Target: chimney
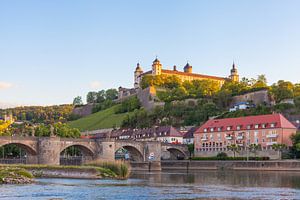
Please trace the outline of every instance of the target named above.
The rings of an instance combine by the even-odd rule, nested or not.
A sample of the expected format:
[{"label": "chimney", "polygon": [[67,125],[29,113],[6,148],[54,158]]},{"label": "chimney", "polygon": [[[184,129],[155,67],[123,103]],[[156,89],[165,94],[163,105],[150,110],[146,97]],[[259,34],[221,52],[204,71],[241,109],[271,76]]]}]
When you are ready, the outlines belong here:
[{"label": "chimney", "polygon": [[175,64],[173,67],[173,71],[177,71],[177,68]]}]

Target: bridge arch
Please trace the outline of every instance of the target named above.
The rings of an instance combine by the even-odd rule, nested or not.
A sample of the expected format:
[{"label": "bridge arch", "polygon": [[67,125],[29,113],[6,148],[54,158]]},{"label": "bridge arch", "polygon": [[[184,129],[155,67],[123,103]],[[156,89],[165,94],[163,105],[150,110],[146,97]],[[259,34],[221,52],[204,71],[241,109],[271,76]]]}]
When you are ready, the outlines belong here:
[{"label": "bridge arch", "polygon": [[[126,150],[128,154],[128,158],[130,161],[135,162],[142,162],[144,159],[143,153],[136,147],[132,145],[128,144],[123,145],[119,146],[120,147],[116,149],[115,154],[116,156],[117,151],[121,149],[125,149]],[[125,155],[125,158],[123,159],[127,159]]]},{"label": "bridge arch", "polygon": [[[2,141],[0,144],[1,151],[3,156],[2,155],[0,163],[12,164],[16,164],[20,163],[27,164],[35,164],[38,162],[38,158],[37,154],[38,154],[36,147],[37,146],[30,143],[28,145],[26,142],[16,141]],[[4,156],[6,149],[5,151],[5,147],[11,146],[9,145],[14,145],[19,148],[20,151],[17,153],[16,154],[11,152],[11,156],[5,155],[7,156]]]},{"label": "bridge arch", "polygon": [[80,165],[87,162],[91,161],[95,156],[95,154],[93,150],[89,147],[81,144],[71,144],[63,147],[61,149],[59,153],[60,153],[60,165]]},{"label": "bridge arch", "polygon": [[25,150],[26,152],[27,153],[31,155],[37,155],[37,150],[33,147],[28,144],[22,142],[8,141],[9,142],[0,143],[0,147],[2,147],[8,145],[16,145],[16,146],[21,148]]},{"label": "bridge arch", "polygon": [[179,148],[174,147],[170,147],[166,149],[170,154],[170,159],[173,160],[182,159],[186,159],[188,157],[184,151],[183,151]]}]

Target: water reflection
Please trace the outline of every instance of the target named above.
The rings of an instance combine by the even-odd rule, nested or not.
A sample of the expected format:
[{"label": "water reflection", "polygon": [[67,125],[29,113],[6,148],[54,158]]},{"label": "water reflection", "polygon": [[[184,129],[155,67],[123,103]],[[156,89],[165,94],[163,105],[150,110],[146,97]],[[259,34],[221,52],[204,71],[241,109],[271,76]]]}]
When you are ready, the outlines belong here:
[{"label": "water reflection", "polygon": [[73,199],[77,200],[90,199],[128,199],[132,200],[137,199],[156,199],[208,199],[212,200],[229,199],[231,200],[240,199],[300,199],[300,173],[296,172],[267,172],[245,171],[213,171],[189,172],[191,173],[170,171],[159,173],[134,173],[129,180],[89,180],[67,179],[39,179],[37,183],[33,185],[4,185],[0,186],[0,199],[11,200],[18,199],[16,200],[34,199],[38,200],[43,199]]}]

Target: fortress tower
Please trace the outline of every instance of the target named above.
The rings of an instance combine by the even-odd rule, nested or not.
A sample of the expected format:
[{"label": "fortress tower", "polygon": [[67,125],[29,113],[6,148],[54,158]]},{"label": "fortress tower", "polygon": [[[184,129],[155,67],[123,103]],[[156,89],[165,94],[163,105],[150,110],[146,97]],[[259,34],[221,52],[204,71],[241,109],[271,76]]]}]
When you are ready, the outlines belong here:
[{"label": "fortress tower", "polygon": [[162,73],[162,65],[158,59],[157,58],[153,61],[152,68],[152,75],[161,75]]},{"label": "fortress tower", "polygon": [[184,68],[184,72],[187,73],[192,73],[192,67],[187,61],[187,63]]},{"label": "fortress tower", "polygon": [[232,81],[237,82],[239,82],[239,77],[237,69],[234,62],[233,63],[232,68],[230,72],[231,72],[229,77]]},{"label": "fortress tower", "polygon": [[139,88],[139,86],[141,79],[140,81],[141,77],[141,74],[143,74],[143,72],[142,68],[141,68],[139,63],[137,63],[137,66],[134,72],[134,87],[135,89]]}]

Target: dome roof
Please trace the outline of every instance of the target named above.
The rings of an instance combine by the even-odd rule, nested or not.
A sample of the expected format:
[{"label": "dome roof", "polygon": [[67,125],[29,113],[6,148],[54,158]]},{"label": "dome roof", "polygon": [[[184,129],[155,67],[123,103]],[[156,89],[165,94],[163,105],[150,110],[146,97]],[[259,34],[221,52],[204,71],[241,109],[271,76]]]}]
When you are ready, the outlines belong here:
[{"label": "dome roof", "polygon": [[136,67],[135,71],[142,71],[142,68],[141,68],[139,63],[137,63],[137,67]]},{"label": "dome roof", "polygon": [[153,62],[154,63],[160,63],[160,62],[157,57],[156,58]]},{"label": "dome roof", "polygon": [[187,64],[183,67],[186,68],[191,68],[192,67],[187,61]]}]

